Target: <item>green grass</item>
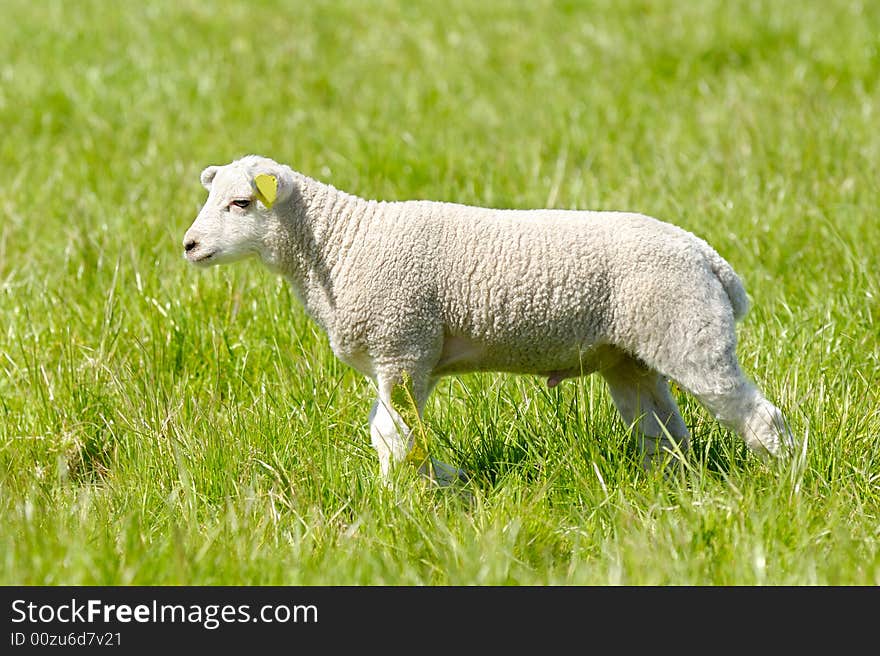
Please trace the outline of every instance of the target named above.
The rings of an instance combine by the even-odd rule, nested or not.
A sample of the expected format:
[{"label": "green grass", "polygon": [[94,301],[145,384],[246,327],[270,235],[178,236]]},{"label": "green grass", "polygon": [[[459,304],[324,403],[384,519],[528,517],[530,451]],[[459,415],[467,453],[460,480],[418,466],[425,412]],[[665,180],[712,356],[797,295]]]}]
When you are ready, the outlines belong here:
[{"label": "green grass", "polygon": [[[880,584],[880,285],[878,281],[880,181],[880,4],[824,1],[330,3],[157,1],[144,3],[3,0],[6,29],[0,56],[0,584]],[[669,220],[708,239],[740,272],[755,305],[740,328],[740,356],[746,370],[784,410],[807,449],[787,465],[766,466],[684,394],[678,394],[695,446],[681,481],[643,474],[600,378],[571,381],[549,391],[540,379],[487,374],[448,379],[436,391],[425,418],[437,456],[473,472],[466,497],[409,480],[390,490],[381,486],[365,423],[373,392],[357,374],[334,359],[324,335],[307,319],[284,283],[253,262],[207,271],[194,270],[181,257],[181,238],[205,196],[198,172],[250,152],[266,154],[347,191],[385,199],[427,198],[494,206],[637,210]]]}]

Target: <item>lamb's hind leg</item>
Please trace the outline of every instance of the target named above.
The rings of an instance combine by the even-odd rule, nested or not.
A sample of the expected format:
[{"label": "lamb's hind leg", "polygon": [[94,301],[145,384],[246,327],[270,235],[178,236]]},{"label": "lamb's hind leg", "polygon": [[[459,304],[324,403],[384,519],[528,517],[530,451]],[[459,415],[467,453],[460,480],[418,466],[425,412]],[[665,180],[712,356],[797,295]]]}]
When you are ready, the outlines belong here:
[{"label": "lamb's hind leg", "polygon": [[792,435],[780,409],[763,396],[759,389],[744,376],[738,366],[731,365],[726,371],[708,370],[692,376],[682,375],[678,381],[696,396],[713,414],[720,422],[736,431],[743,439],[749,448],[760,455],[781,456],[793,443]]},{"label": "lamb's hind leg", "polygon": [[681,337],[667,340],[663,349],[656,350],[649,364],[696,396],[715,416],[719,421],[736,431],[753,451],[762,455],[780,456],[794,441],[780,410],[763,396],[756,386],[748,380],[741,370],[736,357],[736,338],[732,315],[716,315],[715,321],[693,322],[696,330],[681,326],[676,333]]},{"label": "lamb's hind leg", "polygon": [[656,372],[642,365],[633,358],[625,357],[614,365],[601,371],[606,380],[614,403],[625,422],[632,426],[637,445],[642,454],[643,466],[650,470],[671,456],[674,458],[687,452],[689,439],[688,431],[669,389],[666,379]]}]

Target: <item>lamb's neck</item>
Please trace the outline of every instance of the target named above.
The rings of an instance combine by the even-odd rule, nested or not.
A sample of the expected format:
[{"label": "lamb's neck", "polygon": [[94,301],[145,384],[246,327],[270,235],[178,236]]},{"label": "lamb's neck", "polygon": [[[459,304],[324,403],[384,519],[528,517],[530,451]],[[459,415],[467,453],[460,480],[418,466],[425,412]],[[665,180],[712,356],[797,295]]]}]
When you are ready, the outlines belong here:
[{"label": "lamb's neck", "polygon": [[283,274],[291,283],[296,294],[308,313],[326,329],[332,327],[335,311],[335,287],[338,283],[338,264],[363,227],[363,222],[369,202],[356,196],[341,191],[300,174],[294,174],[296,190],[285,208],[279,209],[281,220],[278,233],[270,236],[269,257],[265,258],[268,265]]}]

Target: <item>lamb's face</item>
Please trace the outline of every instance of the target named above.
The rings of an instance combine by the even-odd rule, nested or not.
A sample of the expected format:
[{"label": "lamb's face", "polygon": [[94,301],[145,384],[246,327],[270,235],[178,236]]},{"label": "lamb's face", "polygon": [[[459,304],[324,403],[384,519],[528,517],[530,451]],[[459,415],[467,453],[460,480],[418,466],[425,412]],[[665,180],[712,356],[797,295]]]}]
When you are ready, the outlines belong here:
[{"label": "lamb's face", "polygon": [[271,212],[262,201],[258,200],[259,195],[250,173],[243,167],[234,163],[223,167],[210,166],[201,173],[201,182],[209,192],[208,198],[195,220],[184,236],[185,257],[192,263],[199,266],[206,266],[231,262],[253,255],[260,254]]}]

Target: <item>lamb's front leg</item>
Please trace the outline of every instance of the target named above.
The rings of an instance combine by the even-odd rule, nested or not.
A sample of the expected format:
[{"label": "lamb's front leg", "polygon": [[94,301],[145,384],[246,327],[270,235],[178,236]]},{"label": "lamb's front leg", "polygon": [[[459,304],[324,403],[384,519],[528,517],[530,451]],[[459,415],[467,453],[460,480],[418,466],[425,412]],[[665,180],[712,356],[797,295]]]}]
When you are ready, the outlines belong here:
[{"label": "lamb's front leg", "polygon": [[374,403],[369,415],[370,434],[372,443],[378,454],[381,476],[386,482],[390,480],[391,469],[393,464],[403,462],[410,450],[413,442],[412,431],[403,421],[399,414],[391,407],[390,403],[377,399]]},{"label": "lamb's front leg", "polygon": [[442,486],[464,479],[465,475],[463,471],[429,457],[424,439],[417,440],[412,427],[420,421],[421,413],[435,381],[427,377],[412,376],[408,373],[377,375],[379,397],[373,405],[369,417],[371,440],[379,458],[381,475],[384,481],[390,482],[394,466],[407,460],[419,467],[419,472]]}]

